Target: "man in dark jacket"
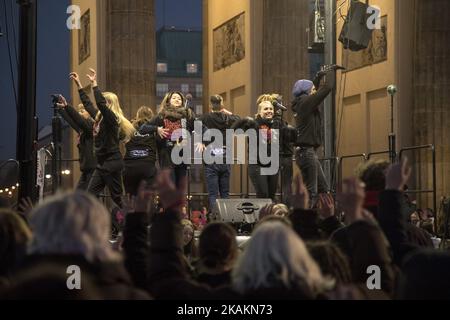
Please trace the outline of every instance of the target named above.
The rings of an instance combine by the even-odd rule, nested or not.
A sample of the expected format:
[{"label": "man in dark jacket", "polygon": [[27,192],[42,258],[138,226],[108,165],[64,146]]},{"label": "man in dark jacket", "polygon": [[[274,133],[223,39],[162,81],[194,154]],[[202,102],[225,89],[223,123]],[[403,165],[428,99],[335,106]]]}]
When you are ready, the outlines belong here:
[{"label": "man in dark jacket", "polygon": [[205,142],[205,144],[210,144],[214,142],[214,148],[208,148],[206,152],[211,152],[211,156],[216,160],[211,164],[205,164],[205,174],[208,193],[209,211],[211,212],[215,205],[219,193],[222,199],[227,199],[229,196],[229,185],[231,170],[231,165],[226,163],[226,152],[232,152],[226,149],[226,130],[231,128],[231,126],[240,118],[224,108],[223,99],[220,95],[215,95],[210,98],[211,108],[211,112],[201,116],[199,121],[202,121],[204,129],[215,129],[220,131],[223,137],[222,141],[214,141]]},{"label": "man in dark jacket", "polygon": [[[300,169],[311,199],[310,203],[313,207],[317,200],[318,194],[327,192],[329,188],[326,181],[324,173],[317,156],[317,149],[323,144],[322,125],[322,116],[319,107],[331,91],[335,83],[335,74],[336,66],[332,66],[328,72],[320,71],[317,75],[314,81],[306,80],[300,80],[295,83],[293,90],[294,101],[292,103],[292,108],[296,115],[297,138],[295,144],[296,148],[295,152],[296,158],[296,162]],[[321,85],[321,79],[326,76],[325,82]]]}]

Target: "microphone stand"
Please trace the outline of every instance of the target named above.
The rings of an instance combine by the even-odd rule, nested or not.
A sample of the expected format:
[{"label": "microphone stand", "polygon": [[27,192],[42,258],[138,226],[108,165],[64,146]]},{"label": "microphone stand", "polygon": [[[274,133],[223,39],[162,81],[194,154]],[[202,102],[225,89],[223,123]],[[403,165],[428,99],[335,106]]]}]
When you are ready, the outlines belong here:
[{"label": "microphone stand", "polygon": [[388,137],[389,147],[389,155],[390,161],[391,163],[395,163],[397,157],[396,148],[396,136],[394,130],[394,97],[396,93],[396,89],[395,86],[389,86],[388,88],[388,92],[391,97],[391,107],[390,105],[391,111],[391,123],[390,132]]},{"label": "microphone stand", "polygon": [[61,118],[58,112],[58,108],[55,101],[53,104],[52,131],[52,143],[53,147],[52,166],[52,194],[56,193],[61,184],[61,157],[62,151],[61,153],[62,130],[62,123]]}]

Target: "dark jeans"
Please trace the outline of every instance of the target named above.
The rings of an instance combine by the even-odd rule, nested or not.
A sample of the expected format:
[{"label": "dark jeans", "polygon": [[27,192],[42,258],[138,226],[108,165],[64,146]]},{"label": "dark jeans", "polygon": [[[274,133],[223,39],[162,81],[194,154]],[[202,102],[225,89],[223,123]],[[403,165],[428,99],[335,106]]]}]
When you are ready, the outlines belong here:
[{"label": "dark jeans", "polygon": [[313,147],[305,148],[300,147],[296,149],[296,162],[301,172],[303,179],[305,185],[309,193],[310,199],[310,203],[311,207],[315,206],[319,194],[328,192],[329,187],[326,180],[323,170],[318,158],[316,151]]},{"label": "dark jeans", "polygon": [[257,198],[270,199],[274,201],[278,183],[278,173],[274,175],[261,175],[261,167],[256,164],[250,164],[248,167],[250,179],[256,191]]},{"label": "dark jeans", "polygon": [[76,189],[81,190],[87,190],[93,173],[95,169],[91,169],[93,170],[85,170],[81,172],[81,175],[77,185]]},{"label": "dark jeans", "polygon": [[209,211],[212,211],[216,204],[216,200],[219,194],[222,199],[229,199],[229,188],[230,180],[231,166],[226,164],[212,164],[210,165],[205,165],[205,177],[207,186],[208,194]]},{"label": "dark jeans", "polygon": [[142,181],[146,181],[147,185],[150,186],[153,184],[156,176],[156,169],[155,164],[143,161],[138,164],[135,160],[134,163],[125,163],[125,168],[123,177],[124,181],[125,192],[126,194],[135,195],[137,194],[137,190]]},{"label": "dark jeans", "polygon": [[91,178],[87,191],[93,194],[98,197],[100,193],[104,191],[105,186],[107,186],[110,192],[112,200],[115,202],[118,207],[122,208],[122,198],[123,193],[122,182],[122,171],[117,171],[111,172],[103,169],[99,167],[96,168]]},{"label": "dark jeans", "polygon": [[281,185],[282,183],[281,195],[282,203],[286,204],[289,208],[289,197],[292,193],[293,170],[293,157],[291,156],[289,157],[280,157],[281,167],[280,166],[281,176]]}]

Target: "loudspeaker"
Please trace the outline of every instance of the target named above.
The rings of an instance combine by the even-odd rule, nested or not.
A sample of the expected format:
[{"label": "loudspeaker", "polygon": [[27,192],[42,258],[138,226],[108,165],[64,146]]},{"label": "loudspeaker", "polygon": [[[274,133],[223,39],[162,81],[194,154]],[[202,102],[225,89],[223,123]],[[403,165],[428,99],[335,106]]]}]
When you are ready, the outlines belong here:
[{"label": "loudspeaker", "polygon": [[357,51],[362,50],[367,48],[372,38],[372,32],[374,31],[368,28],[367,23],[369,16],[367,12],[368,4],[357,1],[351,1],[351,5],[347,15],[347,17],[338,40],[342,42],[345,49],[349,49],[352,51]]},{"label": "loudspeaker", "polygon": [[260,209],[267,205],[272,203],[272,199],[216,199],[216,206],[214,211],[213,209],[214,219],[216,221],[226,222],[236,224],[253,224],[259,220]]}]

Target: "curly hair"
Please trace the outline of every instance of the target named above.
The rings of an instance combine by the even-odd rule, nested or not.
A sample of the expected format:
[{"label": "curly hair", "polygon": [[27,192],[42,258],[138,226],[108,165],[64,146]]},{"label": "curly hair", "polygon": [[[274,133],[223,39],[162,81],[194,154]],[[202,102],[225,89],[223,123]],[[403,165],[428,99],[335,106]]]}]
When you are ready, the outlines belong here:
[{"label": "curly hair", "polygon": [[363,163],[359,165],[356,171],[357,176],[365,183],[366,187],[366,191],[380,191],[384,189],[386,181],[385,173],[390,164],[389,161],[377,159],[378,160],[371,160],[367,162]]}]

